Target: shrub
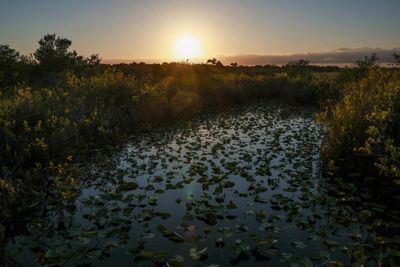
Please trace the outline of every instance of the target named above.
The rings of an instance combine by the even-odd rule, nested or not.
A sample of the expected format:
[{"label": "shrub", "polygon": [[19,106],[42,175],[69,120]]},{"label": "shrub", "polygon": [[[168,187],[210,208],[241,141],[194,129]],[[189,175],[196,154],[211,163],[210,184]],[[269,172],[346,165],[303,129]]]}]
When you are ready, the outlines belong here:
[{"label": "shrub", "polygon": [[324,122],[326,127],[325,138],[323,144],[323,154],[325,157],[325,162],[335,162],[344,168],[351,163],[358,166],[358,170],[371,171],[367,166],[373,165],[375,170],[379,171],[380,175],[391,177],[396,180],[400,178],[400,97],[400,80],[399,73],[393,70],[380,68],[375,66],[370,68],[366,77],[359,81],[354,81],[345,85],[343,98],[337,103],[327,104],[325,111],[320,114],[319,118]]}]

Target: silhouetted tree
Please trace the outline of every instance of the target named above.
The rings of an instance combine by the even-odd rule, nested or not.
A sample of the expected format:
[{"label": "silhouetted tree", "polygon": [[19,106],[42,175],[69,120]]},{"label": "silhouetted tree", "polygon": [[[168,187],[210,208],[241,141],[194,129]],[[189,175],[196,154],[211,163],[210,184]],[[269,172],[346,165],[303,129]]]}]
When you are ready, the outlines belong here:
[{"label": "silhouetted tree", "polygon": [[40,64],[43,69],[49,71],[59,71],[65,68],[70,64],[70,60],[73,56],[73,52],[67,52],[72,43],[70,40],[58,37],[54,34],[46,34],[39,42],[39,47],[34,54],[35,58]]},{"label": "silhouetted tree", "polygon": [[23,69],[23,65],[29,62],[29,58],[25,56],[21,56],[18,51],[11,48],[7,45],[0,45],[0,85],[11,85],[22,81],[23,72],[27,72],[27,70]]},{"label": "silhouetted tree", "polygon": [[356,61],[355,66],[361,69],[367,69],[369,68],[377,65],[377,61],[380,59],[376,56],[376,53],[374,53],[370,56],[372,57],[365,56],[364,59]]},{"label": "silhouetted tree", "polygon": [[70,40],[56,36],[56,34],[46,34],[39,42],[39,47],[34,54],[35,58],[39,63],[43,70],[47,71],[58,72],[70,68],[89,65],[98,65],[101,61],[98,54],[94,54],[86,58],[82,56],[78,55],[76,51],[68,51],[68,50],[72,43]]},{"label": "silhouetted tree", "polygon": [[395,65],[398,66],[400,66],[400,55],[395,53],[393,55],[395,61]]},{"label": "silhouetted tree", "polygon": [[217,66],[223,66],[222,62],[221,61],[216,59],[217,58],[211,58],[213,59],[209,59],[207,60],[207,64],[209,64]]},{"label": "silhouetted tree", "polygon": [[309,66],[310,62],[309,60],[301,59],[297,60],[294,60],[290,61],[285,65],[287,66],[304,67],[305,67]]},{"label": "silhouetted tree", "polygon": [[215,65],[217,61],[217,59],[215,58],[211,58],[213,59],[208,59],[207,62],[207,64]]},{"label": "silhouetted tree", "polygon": [[20,56],[18,52],[7,45],[1,45],[0,43],[0,67],[7,66],[11,64],[13,64],[17,62]]},{"label": "silhouetted tree", "polygon": [[85,62],[87,63],[85,64],[92,65],[99,65],[101,63],[101,59],[99,55],[100,54],[92,54],[92,55],[87,58],[86,58]]},{"label": "silhouetted tree", "polygon": [[354,63],[355,68],[349,70],[347,75],[348,75],[350,80],[359,80],[363,79],[368,76],[369,69],[378,66],[377,62],[379,59],[376,55],[376,53],[373,53],[370,57],[366,56],[362,59],[358,60]]},{"label": "silhouetted tree", "polygon": [[300,60],[296,60],[290,61],[284,66],[286,68],[287,74],[289,78],[293,78],[298,76],[301,78],[305,78],[310,77],[311,73],[309,66],[310,62],[309,60],[301,59]]},{"label": "silhouetted tree", "polygon": [[237,62],[234,62],[230,63],[230,66],[235,67],[239,66],[238,65],[238,63]]}]

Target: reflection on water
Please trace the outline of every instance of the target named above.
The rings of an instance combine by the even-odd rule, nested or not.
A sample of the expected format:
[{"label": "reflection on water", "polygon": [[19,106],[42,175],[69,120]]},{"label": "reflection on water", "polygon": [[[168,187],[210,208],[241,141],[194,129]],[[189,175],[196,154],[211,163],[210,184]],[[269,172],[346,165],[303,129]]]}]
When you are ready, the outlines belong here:
[{"label": "reflection on water", "polygon": [[335,187],[320,175],[319,168],[319,151],[322,129],[313,119],[311,110],[268,102],[262,102],[231,110],[222,114],[206,116],[197,121],[138,136],[108,160],[96,159],[86,167],[91,170],[89,182],[82,183],[75,205],[50,207],[48,219],[37,218],[28,224],[28,232],[12,239],[6,249],[6,255],[10,262],[15,259],[23,266],[91,266],[225,266],[232,265],[245,266],[286,265],[308,266],[345,263],[378,265],[381,260],[385,264],[395,263],[399,237],[385,237],[386,229],[399,229],[397,223],[398,211],[388,211],[386,207],[372,201],[365,202],[365,196],[358,196],[352,184],[343,184],[337,179]]}]

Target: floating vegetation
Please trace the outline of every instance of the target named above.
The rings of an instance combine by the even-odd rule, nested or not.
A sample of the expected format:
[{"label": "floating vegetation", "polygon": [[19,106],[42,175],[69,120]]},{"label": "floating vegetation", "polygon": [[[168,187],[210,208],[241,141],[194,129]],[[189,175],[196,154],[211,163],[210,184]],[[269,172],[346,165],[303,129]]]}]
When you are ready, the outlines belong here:
[{"label": "floating vegetation", "polygon": [[194,122],[175,125],[161,131],[145,133],[131,140],[123,149],[107,160],[94,158],[85,168],[91,173],[79,187],[79,193],[69,205],[47,205],[45,215],[34,217],[27,225],[25,232],[12,238],[4,250],[5,257],[24,266],[76,266],[207,266],[264,266],[268,263],[272,266],[361,265],[374,266],[400,264],[400,236],[392,233],[399,233],[399,210],[392,210],[366,193],[357,195],[353,184],[324,178],[319,171],[319,151],[322,129],[313,119],[313,111],[302,107],[291,107],[271,102],[259,102],[215,115],[204,116]]}]

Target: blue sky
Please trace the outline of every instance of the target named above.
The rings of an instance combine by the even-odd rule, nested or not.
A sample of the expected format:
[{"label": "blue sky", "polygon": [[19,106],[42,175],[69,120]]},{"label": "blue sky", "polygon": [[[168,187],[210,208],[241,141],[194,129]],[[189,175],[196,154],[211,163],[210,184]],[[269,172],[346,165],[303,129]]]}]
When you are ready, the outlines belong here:
[{"label": "blue sky", "polygon": [[172,47],[176,39],[185,34],[195,36],[202,46],[203,56],[250,54],[284,54],[328,51],[343,47],[356,48],[360,47],[391,48],[400,46],[400,36],[399,32],[400,22],[400,0],[301,0],[257,1],[221,0],[217,1],[165,0],[130,1],[122,0],[107,1],[103,0],[71,0],[67,1],[45,0],[0,0],[0,43],[9,45],[23,53],[32,53],[37,47],[37,42],[45,33],[56,33],[73,41],[72,48],[83,54],[99,53],[104,58],[123,58],[127,59],[148,58],[170,58]]}]

